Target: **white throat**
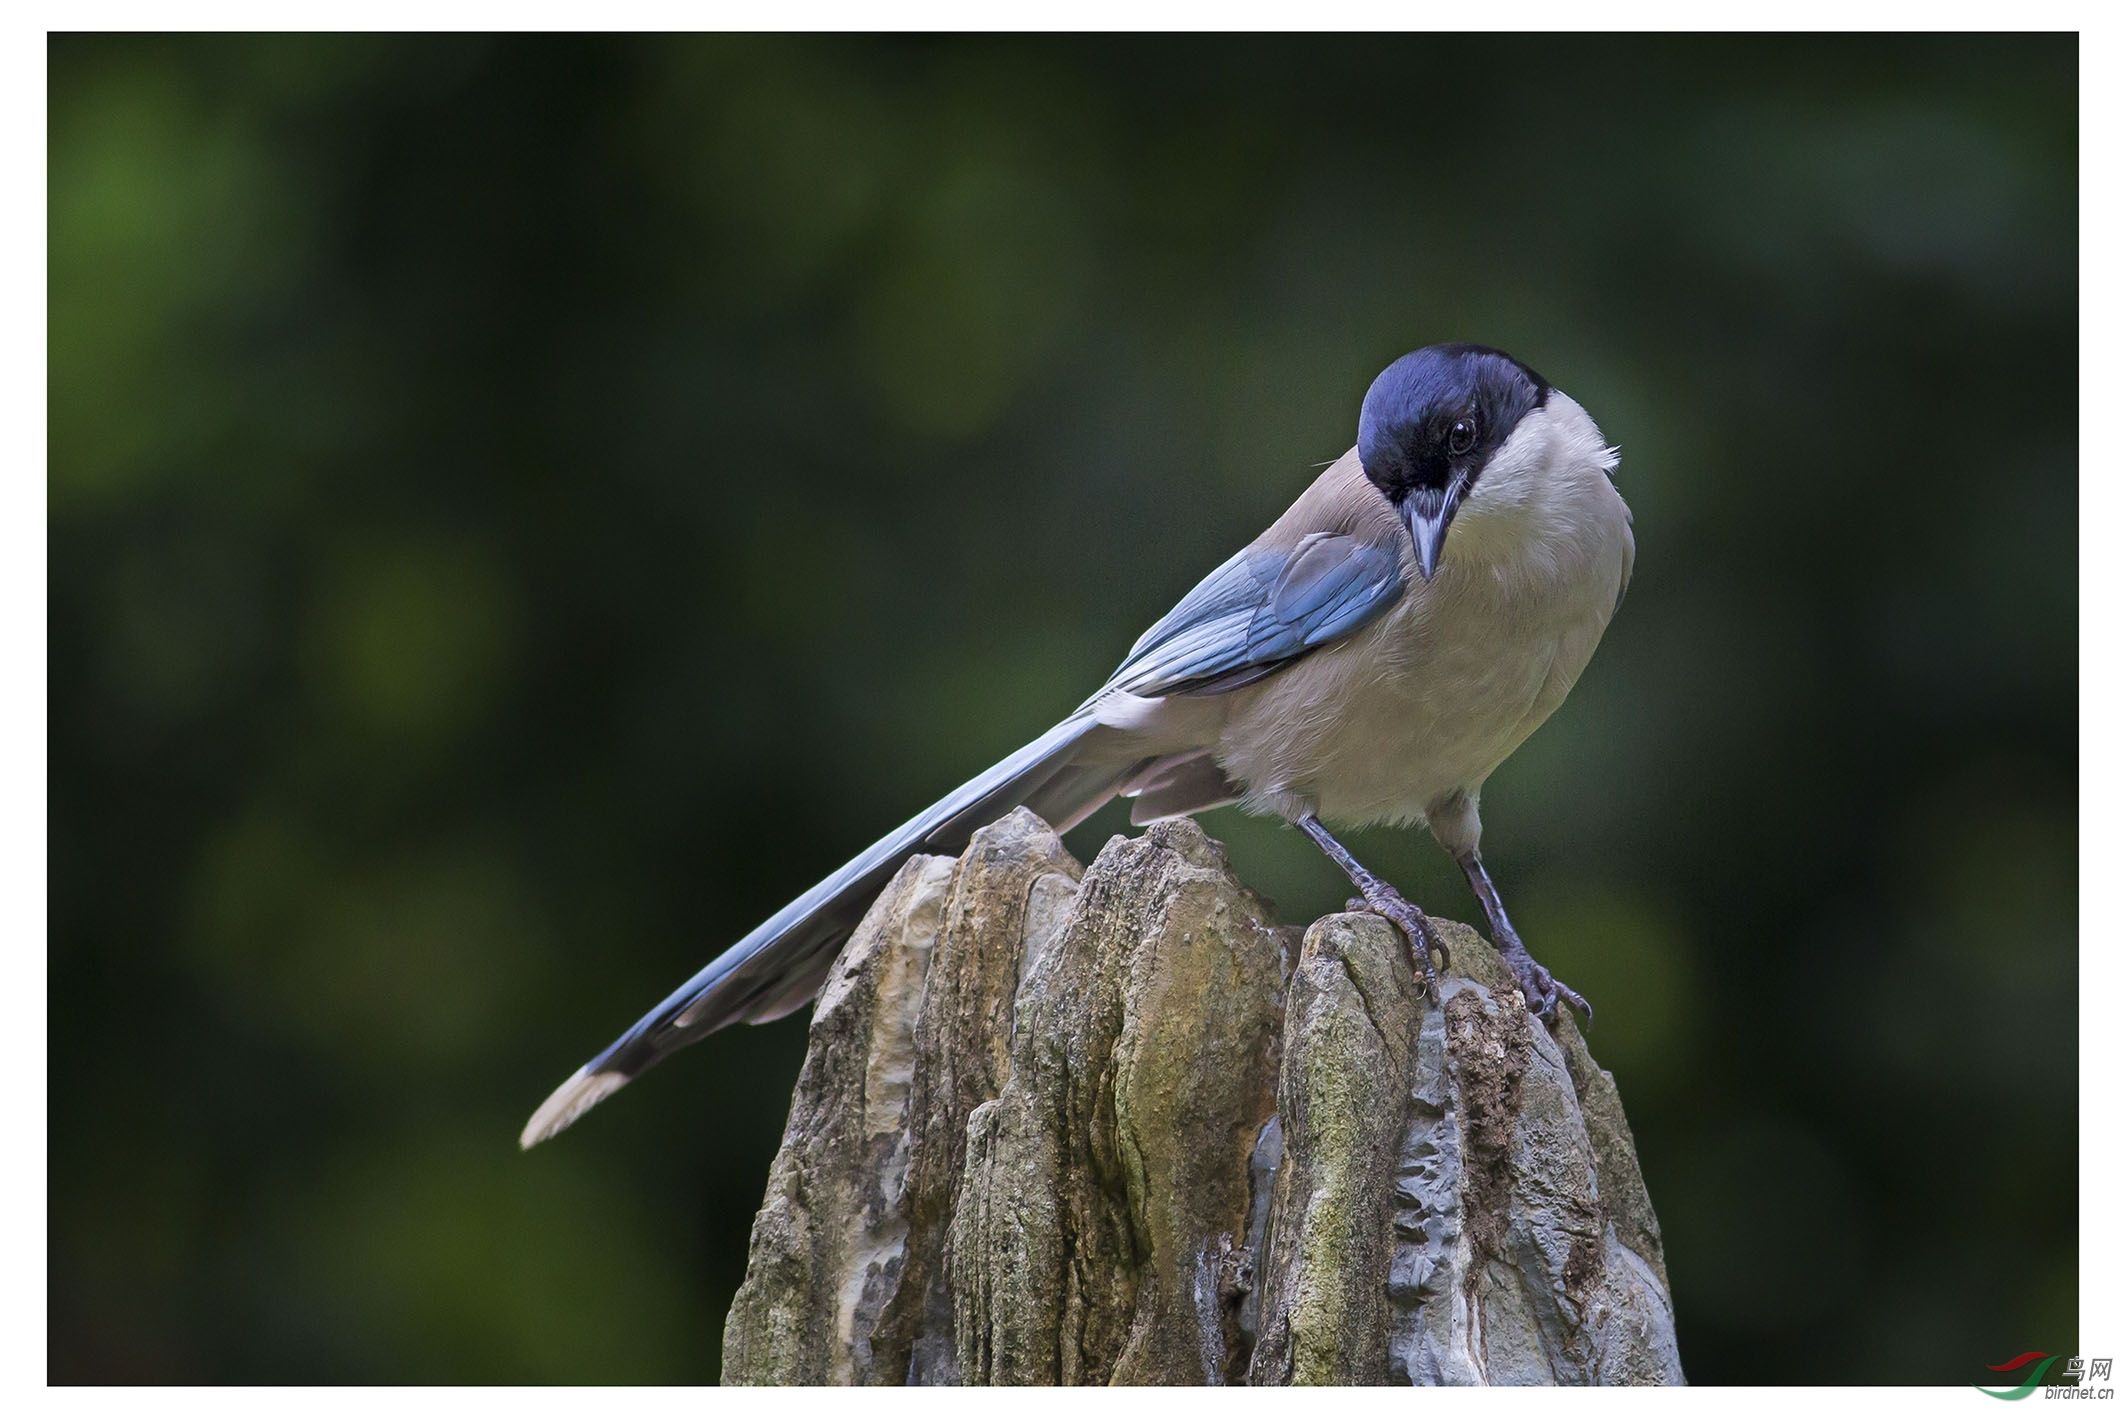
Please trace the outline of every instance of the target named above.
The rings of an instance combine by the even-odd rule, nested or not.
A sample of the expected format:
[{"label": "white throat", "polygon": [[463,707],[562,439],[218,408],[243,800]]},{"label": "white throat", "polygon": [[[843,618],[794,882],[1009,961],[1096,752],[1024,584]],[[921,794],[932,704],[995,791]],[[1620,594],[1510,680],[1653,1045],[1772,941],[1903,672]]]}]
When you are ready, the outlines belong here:
[{"label": "white throat", "polygon": [[1577,402],[1554,388],[1543,406],[1528,413],[1485,466],[1451,522],[1443,560],[1487,563],[1567,537],[1585,525],[1584,512],[1590,499],[1607,501],[1616,497],[1608,475],[1618,464],[1618,450],[1608,445],[1593,420]]}]

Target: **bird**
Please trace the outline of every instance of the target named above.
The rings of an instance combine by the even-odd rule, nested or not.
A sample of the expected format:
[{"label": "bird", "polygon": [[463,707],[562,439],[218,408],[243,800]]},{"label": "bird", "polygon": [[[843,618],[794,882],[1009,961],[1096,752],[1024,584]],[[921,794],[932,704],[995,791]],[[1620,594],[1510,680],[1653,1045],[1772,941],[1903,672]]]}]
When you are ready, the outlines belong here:
[{"label": "bird", "polygon": [[976,829],[1022,804],[1062,833],[1117,796],[1133,799],[1130,822],[1137,826],[1232,804],[1294,824],[1352,880],[1358,906],[1392,920],[1407,938],[1430,997],[1439,997],[1433,953],[1448,954],[1428,915],[1360,863],[1326,826],[1424,825],[1461,867],[1530,1011],[1553,1021],[1560,1002],[1591,1015],[1587,1001],[1536,961],[1513,926],[1480,853],[1480,794],[1487,778],[1565,699],[1623,601],[1636,554],[1630,513],[1613,478],[1620,458],[1583,407],[1519,359],[1483,345],[1445,342],[1404,354],[1379,373],[1361,399],[1355,445],[1326,468],[1266,531],[1210,573],[1138,639],[1109,680],[1057,725],[897,828],[723,952],[561,1085],[532,1115],[519,1140],[526,1149],[549,1138],[671,1052],[733,1022],[769,1022],[816,997],[837,952],[885,882],[916,852],[958,853]]}]

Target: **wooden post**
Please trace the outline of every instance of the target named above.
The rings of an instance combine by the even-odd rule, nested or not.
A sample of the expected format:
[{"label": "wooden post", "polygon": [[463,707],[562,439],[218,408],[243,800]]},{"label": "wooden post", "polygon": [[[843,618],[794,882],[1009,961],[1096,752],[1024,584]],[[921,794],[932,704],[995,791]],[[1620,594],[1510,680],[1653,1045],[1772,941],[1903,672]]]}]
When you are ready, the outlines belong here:
[{"label": "wooden post", "polygon": [[1421,995],[1402,936],[1370,914],[1332,914],[1300,933],[1231,875],[1222,847],[1185,819],[1112,841],[1082,869],[1043,822],[1022,808],[979,832],[961,858],[917,857],[884,890],[830,973],[725,1338],[724,1381],[735,1383],[1682,1383],[1659,1235],[1616,1091],[1567,1018],[1552,1031],[1530,1017],[1504,964],[1473,929],[1442,921],[1455,963],[1435,1005]]}]

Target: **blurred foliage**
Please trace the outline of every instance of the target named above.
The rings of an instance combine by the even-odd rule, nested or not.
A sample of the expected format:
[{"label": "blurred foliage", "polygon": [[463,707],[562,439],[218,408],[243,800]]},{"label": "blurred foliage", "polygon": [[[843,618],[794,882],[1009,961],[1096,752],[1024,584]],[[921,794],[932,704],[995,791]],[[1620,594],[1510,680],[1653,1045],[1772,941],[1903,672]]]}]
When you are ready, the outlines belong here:
[{"label": "blurred foliage", "polygon": [[[1512,349],[1576,396],[1619,444],[1641,552],[1629,603],[1566,709],[1491,781],[1487,852],[1538,953],[1598,1003],[1592,1046],[1618,1073],[1668,1240],[1686,1369],[1700,1382],[1965,1381],[2011,1353],[2076,1351],[2076,44],[2069,38],[274,39],[58,38],[50,43],[50,1376],[57,1381],[707,1380],[803,1042],[803,1019],[719,1035],[528,1157],[513,1139],[545,1091],[707,958],[863,844],[1073,706],[1147,624],[1350,444],[1360,393],[1393,355],[1438,339]],[[1207,822],[1293,920],[1343,899],[1334,871],[1286,829],[1225,811]],[[1373,832],[1359,852],[1439,911],[1473,912],[1456,874],[1422,833]],[[1072,839],[1088,858],[1121,820],[1111,809]]]}]

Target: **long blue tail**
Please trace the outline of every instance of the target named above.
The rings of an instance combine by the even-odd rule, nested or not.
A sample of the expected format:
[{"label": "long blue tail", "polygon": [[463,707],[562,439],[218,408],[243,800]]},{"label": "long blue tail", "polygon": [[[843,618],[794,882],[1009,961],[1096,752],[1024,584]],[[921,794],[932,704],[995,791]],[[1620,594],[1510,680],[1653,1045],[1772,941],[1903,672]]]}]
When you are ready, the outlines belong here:
[{"label": "long blue tail", "polygon": [[957,854],[976,829],[1015,806],[1027,805],[1062,832],[1109,800],[1137,764],[1089,764],[1078,761],[1089,737],[1102,732],[1088,709],[1082,709],[1033,742],[969,782],[889,834],[722,953],[556,1090],[531,1117],[519,1139],[525,1149],[556,1135],[598,1102],[676,1050],[736,1021],[763,1022],[788,1014],[816,996],[837,953],[879,890],[910,857],[925,849]]}]

